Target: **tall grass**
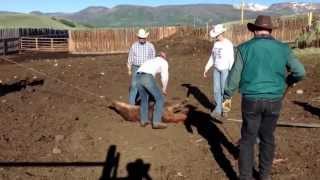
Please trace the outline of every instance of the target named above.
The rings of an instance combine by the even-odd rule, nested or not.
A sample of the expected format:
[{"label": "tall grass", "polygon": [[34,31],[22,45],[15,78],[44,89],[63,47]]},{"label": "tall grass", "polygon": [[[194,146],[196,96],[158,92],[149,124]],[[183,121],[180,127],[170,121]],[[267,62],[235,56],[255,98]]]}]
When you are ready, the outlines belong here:
[{"label": "tall grass", "polygon": [[[62,23],[61,20],[48,17],[44,16],[33,15],[25,14],[20,14],[7,13],[3,14],[0,14],[0,29],[13,28],[43,28],[62,29],[83,28],[85,27],[75,23],[73,23],[69,20],[67,25],[64,20]],[[72,23],[72,27],[69,24]]]}]

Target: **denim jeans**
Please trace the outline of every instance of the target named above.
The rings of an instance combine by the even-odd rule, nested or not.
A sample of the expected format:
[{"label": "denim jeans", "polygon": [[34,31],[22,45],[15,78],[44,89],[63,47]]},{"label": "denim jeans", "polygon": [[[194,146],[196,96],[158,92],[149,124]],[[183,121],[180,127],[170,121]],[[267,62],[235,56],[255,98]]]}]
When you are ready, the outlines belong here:
[{"label": "denim jeans", "polygon": [[213,76],[214,82],[213,84],[214,98],[216,105],[214,112],[221,115],[223,111],[222,108],[223,96],[225,84],[228,74],[229,70],[219,70],[215,68],[213,72]]},{"label": "denim jeans", "polygon": [[140,113],[141,123],[145,123],[148,121],[148,117],[149,111],[148,113],[149,107],[149,94],[152,95],[155,101],[155,105],[153,115],[153,125],[156,125],[161,122],[161,119],[163,111],[164,102],[164,98],[160,89],[157,85],[154,77],[150,74],[137,74],[137,85],[141,100],[140,109]]},{"label": "denim jeans", "polygon": [[132,75],[131,79],[131,83],[129,93],[129,102],[131,105],[135,105],[138,92],[137,84],[137,80],[135,79],[137,79],[136,75],[137,77],[136,73],[139,67],[140,66],[132,65],[131,68],[131,73],[132,71],[131,77]]},{"label": "denim jeans", "polygon": [[243,121],[241,131],[239,162],[240,180],[252,179],[252,172],[254,165],[254,144],[256,143],[256,139],[258,136],[260,140],[259,147],[259,175],[261,179],[269,177],[271,169],[274,156],[275,146],[274,137],[274,133],[281,109],[282,101],[281,99],[277,100],[254,100],[243,97],[242,100],[242,115]]}]

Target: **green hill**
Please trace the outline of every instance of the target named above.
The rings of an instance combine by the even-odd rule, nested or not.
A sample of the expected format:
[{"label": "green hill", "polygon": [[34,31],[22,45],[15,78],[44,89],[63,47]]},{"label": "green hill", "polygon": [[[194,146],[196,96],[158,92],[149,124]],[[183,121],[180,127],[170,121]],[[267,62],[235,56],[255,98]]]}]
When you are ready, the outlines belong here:
[{"label": "green hill", "polygon": [[83,28],[87,28],[84,25],[67,20],[63,19],[59,19],[51,17],[27,14],[17,13],[0,13],[0,29],[3,28],[43,28],[62,29],[66,29]]},{"label": "green hill", "polygon": [[[66,15],[60,15],[63,17],[70,19],[74,21],[93,25],[99,27],[109,27],[132,26],[157,25],[177,25],[192,24],[204,26],[207,22],[212,23],[217,23],[226,22],[239,19],[240,11],[231,5],[226,5],[196,4],[194,5],[177,5],[153,7],[145,6],[124,5],[120,5],[110,9],[98,7],[90,7],[77,13]],[[254,12],[246,12],[246,17],[251,18],[255,17],[258,14]]]},{"label": "green hill", "polygon": [[[223,23],[231,21],[236,21],[240,19],[240,9],[236,8],[232,5],[228,4],[191,4],[187,5],[175,5],[155,6],[157,7],[150,6],[128,5],[120,5],[110,8],[99,6],[94,6],[86,8],[78,12],[72,13],[46,13],[36,12],[48,16],[60,17],[72,20],[72,21],[81,23],[90,24],[96,27],[115,27],[161,25],[182,25],[186,24],[188,25],[205,26],[207,23],[212,24]],[[282,3],[280,4],[274,4],[268,9],[261,11],[257,11],[245,10],[244,17],[246,19],[254,19],[259,14],[277,16],[298,14],[310,11],[301,4],[289,3]],[[320,11],[320,5],[314,3],[314,12]]]}]

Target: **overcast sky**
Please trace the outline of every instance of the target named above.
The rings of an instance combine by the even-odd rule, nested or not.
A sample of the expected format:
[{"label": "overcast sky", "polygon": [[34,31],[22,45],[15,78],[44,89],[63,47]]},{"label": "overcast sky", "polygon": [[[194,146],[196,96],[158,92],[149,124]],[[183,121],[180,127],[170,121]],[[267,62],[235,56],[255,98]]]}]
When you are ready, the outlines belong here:
[{"label": "overcast sky", "polygon": [[[104,6],[110,8],[120,4],[142,5],[151,6],[167,5],[178,4],[194,4],[201,3],[220,4],[224,3],[225,4],[240,4],[241,0],[207,0],[170,0],[172,1],[164,0],[130,0],[0,0],[0,11],[28,12],[37,10],[45,12],[75,12],[83,9],[89,6]],[[283,0],[285,1],[280,0],[276,1],[277,0],[245,0],[245,2],[250,3],[256,3],[264,5],[269,5],[275,3],[284,2],[288,2],[291,0]],[[298,0],[297,2],[310,2],[319,3],[320,0],[314,0],[304,1]]]}]

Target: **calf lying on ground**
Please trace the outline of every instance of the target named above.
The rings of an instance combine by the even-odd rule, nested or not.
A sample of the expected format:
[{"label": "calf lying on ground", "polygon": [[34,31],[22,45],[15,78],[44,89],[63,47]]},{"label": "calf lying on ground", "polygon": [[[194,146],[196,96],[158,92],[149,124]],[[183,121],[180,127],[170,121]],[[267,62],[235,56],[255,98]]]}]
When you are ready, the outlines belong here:
[{"label": "calf lying on ground", "polygon": [[[177,123],[185,121],[187,119],[188,109],[183,106],[183,104],[174,104],[174,105],[167,103],[165,103],[164,111],[163,114],[162,118],[162,122],[169,123]],[[140,120],[140,106],[132,105],[129,104],[124,102],[118,101],[113,101],[112,104],[111,108],[113,108],[117,112],[127,121],[139,122]],[[153,109],[153,105],[149,105],[149,120],[153,119],[152,118]]]}]

